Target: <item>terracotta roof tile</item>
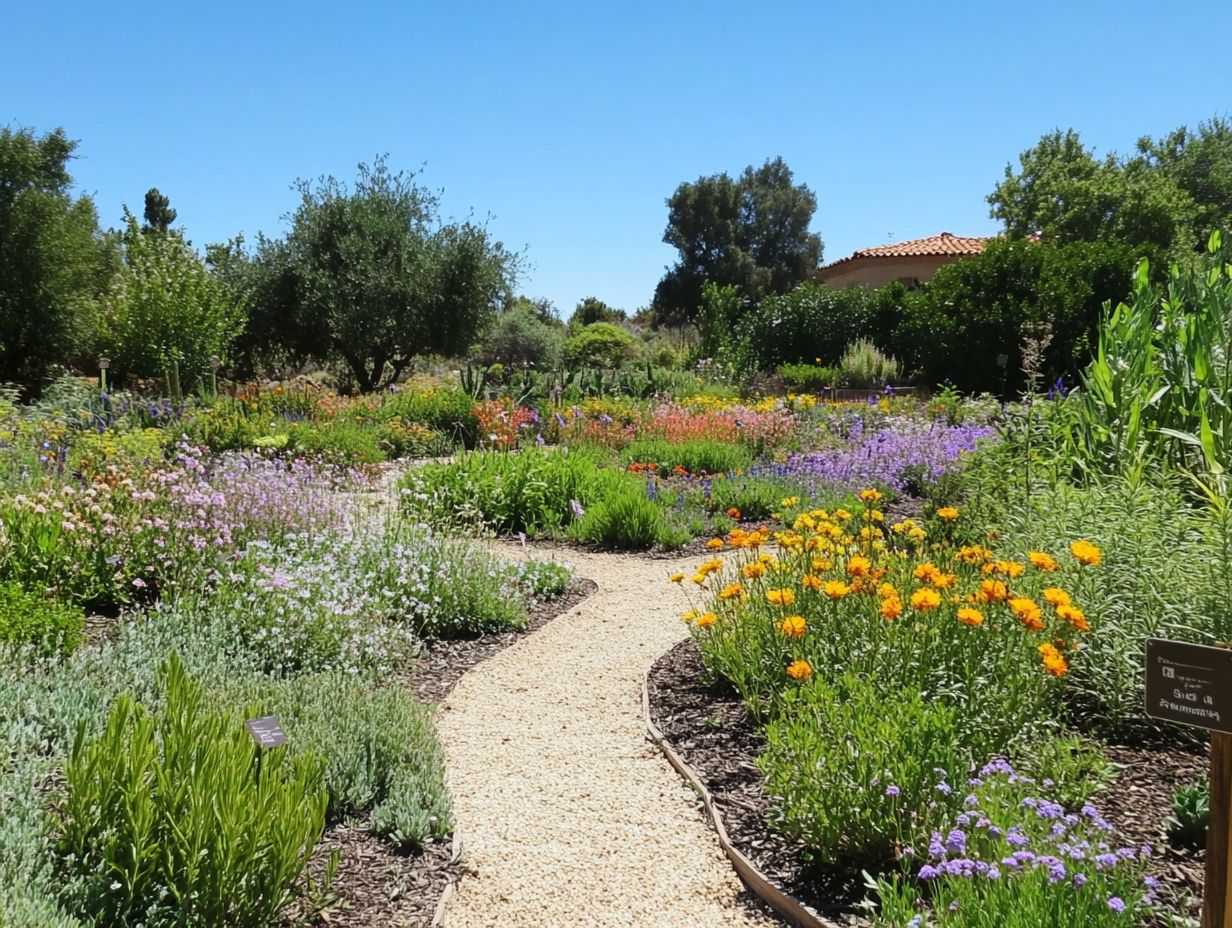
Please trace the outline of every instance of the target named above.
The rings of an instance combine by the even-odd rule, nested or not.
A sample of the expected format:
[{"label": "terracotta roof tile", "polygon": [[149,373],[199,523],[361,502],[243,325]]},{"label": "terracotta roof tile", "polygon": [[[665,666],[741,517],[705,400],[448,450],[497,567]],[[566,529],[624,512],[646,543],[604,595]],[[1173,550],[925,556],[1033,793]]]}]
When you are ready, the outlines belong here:
[{"label": "terracotta roof tile", "polygon": [[953,255],[958,256],[979,255],[990,238],[956,236],[948,232],[943,232],[936,236],[877,246],[855,251],[852,255],[825,266],[823,270],[835,267],[860,258],[880,258]]}]

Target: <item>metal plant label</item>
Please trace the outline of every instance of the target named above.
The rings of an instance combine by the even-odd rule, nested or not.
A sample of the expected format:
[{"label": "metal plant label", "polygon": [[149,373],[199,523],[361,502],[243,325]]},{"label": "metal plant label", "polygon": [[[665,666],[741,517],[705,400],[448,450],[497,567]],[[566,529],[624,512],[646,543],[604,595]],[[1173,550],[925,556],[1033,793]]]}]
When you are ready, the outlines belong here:
[{"label": "metal plant label", "polygon": [[1232,733],[1232,650],[1228,649],[1153,638],[1146,641],[1146,714],[1152,718],[1224,733]]},{"label": "metal plant label", "polygon": [[288,738],[277,717],[272,715],[245,721],[245,725],[250,734],[262,749],[269,749],[281,746],[288,742]]}]

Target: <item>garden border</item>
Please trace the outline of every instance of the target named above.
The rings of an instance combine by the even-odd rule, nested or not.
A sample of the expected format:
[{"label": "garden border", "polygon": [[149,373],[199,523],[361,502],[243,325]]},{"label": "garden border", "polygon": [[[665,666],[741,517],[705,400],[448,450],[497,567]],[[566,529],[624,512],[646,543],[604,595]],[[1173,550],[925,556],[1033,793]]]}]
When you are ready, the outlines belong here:
[{"label": "garden border", "polygon": [[[459,877],[456,873],[449,877],[434,910],[430,924],[430,928],[445,928],[447,921],[447,907],[456,894],[456,889]],[[450,867],[456,866],[461,858],[463,848],[463,844],[460,826],[455,822],[452,838],[451,854],[449,862]]]},{"label": "garden border", "polygon": [[649,695],[649,680],[653,667],[645,672],[642,683],[642,701],[643,719],[648,739],[656,745],[679,775],[683,777],[701,799],[707,820],[715,832],[720,846],[745,886],[781,917],[796,928],[837,928],[830,922],[799,900],[785,892],[764,875],[746,856],[733,845],[709,792],[696,773],[677,753],[652,720]]}]

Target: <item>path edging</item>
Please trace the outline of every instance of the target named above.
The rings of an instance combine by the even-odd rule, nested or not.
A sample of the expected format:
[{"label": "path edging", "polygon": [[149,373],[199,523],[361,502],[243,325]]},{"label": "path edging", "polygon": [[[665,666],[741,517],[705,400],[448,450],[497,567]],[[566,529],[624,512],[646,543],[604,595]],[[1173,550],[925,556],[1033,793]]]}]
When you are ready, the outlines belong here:
[{"label": "path edging", "polygon": [[683,777],[700,797],[708,821],[716,833],[720,847],[747,888],[790,924],[799,928],[836,928],[835,924],[828,921],[795,897],[783,891],[767,877],[742,853],[732,844],[710,794],[698,775],[677,753],[652,720],[649,697],[649,682],[651,670],[646,670],[642,684],[643,719],[648,738],[656,745],[679,775]]}]

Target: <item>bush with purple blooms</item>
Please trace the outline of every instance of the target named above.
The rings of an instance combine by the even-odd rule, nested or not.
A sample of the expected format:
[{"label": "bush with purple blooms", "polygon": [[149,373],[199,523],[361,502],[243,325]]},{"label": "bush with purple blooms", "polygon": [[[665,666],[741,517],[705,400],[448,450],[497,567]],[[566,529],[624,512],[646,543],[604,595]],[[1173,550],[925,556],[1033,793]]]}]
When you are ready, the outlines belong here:
[{"label": "bush with purple blooms", "polygon": [[903,851],[904,876],[869,882],[876,892],[878,908],[873,920],[877,928],[1050,928],[1106,928],[1135,925],[1152,904],[1156,881],[1145,873],[1153,849],[1118,843],[1114,828],[1090,802],[1073,812],[1050,797],[1051,782],[1020,775],[1006,760],[994,760],[971,779],[959,813]]}]

